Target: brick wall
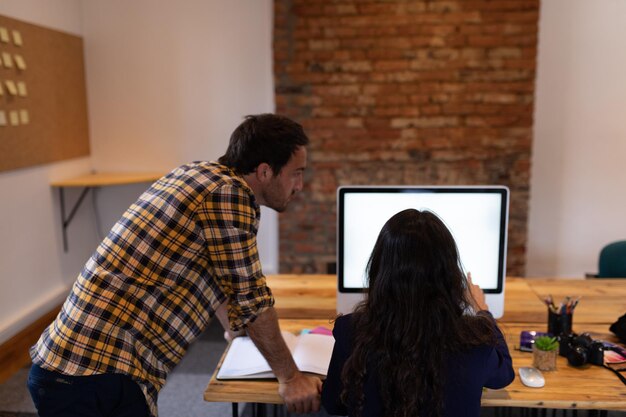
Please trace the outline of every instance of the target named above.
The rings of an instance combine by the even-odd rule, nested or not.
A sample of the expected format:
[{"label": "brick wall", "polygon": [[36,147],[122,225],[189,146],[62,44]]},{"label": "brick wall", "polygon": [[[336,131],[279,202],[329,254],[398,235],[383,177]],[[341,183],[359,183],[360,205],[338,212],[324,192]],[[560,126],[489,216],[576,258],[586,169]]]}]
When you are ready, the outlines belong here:
[{"label": "brick wall", "polygon": [[280,217],[280,272],[325,272],[327,263],[336,260],[336,187],[347,184],[503,184],[511,188],[509,232],[508,275],[524,275],[527,227],[533,105],[539,0],[461,0],[453,1],[369,0],[275,0],[274,64],[277,111],[302,122],[311,140],[305,190]]}]

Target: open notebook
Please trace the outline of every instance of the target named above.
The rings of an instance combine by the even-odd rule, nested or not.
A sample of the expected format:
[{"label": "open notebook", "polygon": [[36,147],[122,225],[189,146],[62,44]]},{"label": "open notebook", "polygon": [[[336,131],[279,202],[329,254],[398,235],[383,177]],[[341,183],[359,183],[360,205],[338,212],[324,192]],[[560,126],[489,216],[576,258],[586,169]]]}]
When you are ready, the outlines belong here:
[{"label": "open notebook", "polygon": [[[217,379],[240,379],[275,378],[268,363],[249,337],[237,337],[231,343],[225,358],[217,375]],[[334,344],[334,337],[327,335],[309,333],[298,336],[285,331],[281,332],[299,370],[303,372],[308,372],[326,376]]]}]

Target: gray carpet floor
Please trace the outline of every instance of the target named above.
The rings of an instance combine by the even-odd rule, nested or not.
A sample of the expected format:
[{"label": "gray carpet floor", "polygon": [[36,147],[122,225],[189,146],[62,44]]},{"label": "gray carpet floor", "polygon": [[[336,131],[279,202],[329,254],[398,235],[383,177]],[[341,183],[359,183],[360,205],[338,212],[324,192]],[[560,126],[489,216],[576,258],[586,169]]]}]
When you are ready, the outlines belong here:
[{"label": "gray carpet floor", "polygon": [[[232,415],[232,405],[228,403],[211,403],[203,401],[203,392],[220,358],[226,347],[226,343],[223,338],[223,330],[216,319],[202,336],[191,346],[183,359],[169,376],[166,384],[160,393],[158,404],[160,417],[227,417]],[[0,384],[0,417],[36,417],[36,411],[26,387],[29,368],[25,367],[19,371],[3,384]],[[239,408],[239,417],[247,417],[253,414],[252,407],[241,404]],[[311,416],[326,417],[327,413],[322,412]]]},{"label": "gray carpet floor", "polygon": [[[190,348],[187,354],[171,374],[160,394],[158,404],[160,417],[227,417],[232,415],[232,407],[230,403],[208,403],[203,400],[203,392],[226,346],[223,336],[223,331],[218,322],[214,321],[207,330]],[[26,387],[28,368],[23,368],[3,384],[0,384],[0,417],[36,417],[36,411]],[[491,417],[504,414],[514,417],[527,415],[526,410],[512,409],[498,410],[491,408],[484,408],[481,417]],[[247,417],[253,415],[252,407],[241,404],[239,408],[239,417]],[[609,412],[608,417],[626,417],[626,412]],[[312,417],[329,417],[327,413],[322,411],[316,414],[308,414]],[[578,416],[583,417],[588,415],[586,411],[578,410]],[[278,415],[287,415],[283,410],[278,410]],[[270,415],[274,415],[274,411],[271,407],[268,411]],[[559,411],[559,415],[566,415]]]}]

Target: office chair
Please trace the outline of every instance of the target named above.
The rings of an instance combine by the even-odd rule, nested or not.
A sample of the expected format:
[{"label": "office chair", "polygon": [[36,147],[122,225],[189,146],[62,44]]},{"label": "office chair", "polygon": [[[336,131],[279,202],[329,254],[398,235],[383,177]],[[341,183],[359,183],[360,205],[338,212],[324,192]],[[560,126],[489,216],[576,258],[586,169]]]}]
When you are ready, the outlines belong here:
[{"label": "office chair", "polygon": [[598,263],[598,274],[586,274],[586,278],[626,278],[626,240],[617,241],[604,246],[600,253]]}]

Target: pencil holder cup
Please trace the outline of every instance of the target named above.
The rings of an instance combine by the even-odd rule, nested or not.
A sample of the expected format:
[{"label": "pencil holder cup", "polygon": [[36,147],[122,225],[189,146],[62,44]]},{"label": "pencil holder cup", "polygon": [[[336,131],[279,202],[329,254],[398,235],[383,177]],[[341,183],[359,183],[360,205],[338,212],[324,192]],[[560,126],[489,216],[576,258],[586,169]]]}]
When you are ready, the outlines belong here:
[{"label": "pencil holder cup", "polygon": [[556,313],[551,310],[548,310],[548,332],[554,336],[568,335],[572,333],[572,329],[573,313]]}]

